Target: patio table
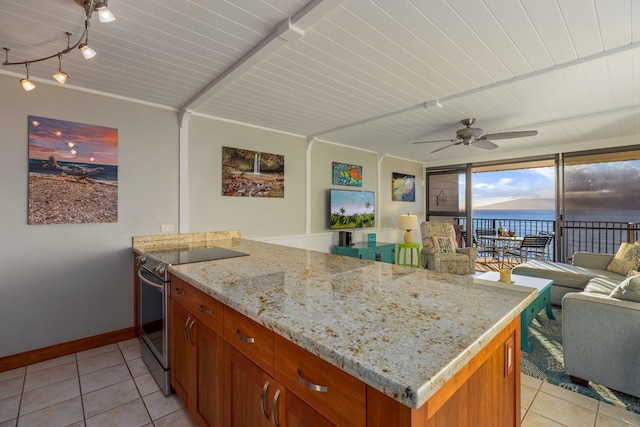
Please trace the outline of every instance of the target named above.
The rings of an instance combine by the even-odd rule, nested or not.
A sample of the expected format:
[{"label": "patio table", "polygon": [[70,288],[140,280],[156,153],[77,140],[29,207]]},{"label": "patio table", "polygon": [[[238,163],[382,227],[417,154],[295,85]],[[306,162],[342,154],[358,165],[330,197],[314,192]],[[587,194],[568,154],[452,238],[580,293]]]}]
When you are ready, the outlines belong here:
[{"label": "patio table", "polygon": [[517,246],[523,240],[522,236],[482,235],[478,237],[480,240],[487,241],[488,246],[494,247],[494,259],[496,259],[502,268],[503,264],[504,258],[503,258],[505,250],[511,249]]}]

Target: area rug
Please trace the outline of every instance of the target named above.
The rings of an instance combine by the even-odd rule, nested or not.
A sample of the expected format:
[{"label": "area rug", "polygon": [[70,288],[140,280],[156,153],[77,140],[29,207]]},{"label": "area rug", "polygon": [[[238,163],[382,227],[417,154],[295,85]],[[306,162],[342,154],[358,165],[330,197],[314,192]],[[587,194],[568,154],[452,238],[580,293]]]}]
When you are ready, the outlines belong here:
[{"label": "area rug", "polygon": [[590,382],[588,386],[582,386],[572,383],[564,370],[562,347],[562,310],[554,305],[552,309],[556,320],[548,319],[544,310],[533,320],[529,327],[528,334],[529,341],[532,351],[529,353],[522,351],[521,364],[521,372],[527,375],[584,395],[628,410],[640,414],[640,399],[630,395],[613,390],[601,385]]}]

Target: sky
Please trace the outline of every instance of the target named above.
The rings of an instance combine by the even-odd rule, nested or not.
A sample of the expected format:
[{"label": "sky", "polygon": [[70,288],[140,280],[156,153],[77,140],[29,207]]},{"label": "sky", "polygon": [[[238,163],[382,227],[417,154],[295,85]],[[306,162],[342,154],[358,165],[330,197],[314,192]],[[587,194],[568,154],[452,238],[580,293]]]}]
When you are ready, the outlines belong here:
[{"label": "sky", "polygon": [[[472,185],[473,205],[477,207],[524,198],[555,198],[555,173],[553,167],[540,168],[490,172],[473,173],[472,177],[473,181]],[[462,190],[464,187],[464,175],[461,175],[461,180]]]},{"label": "sky", "polygon": [[106,165],[118,165],[118,129],[66,121],[33,116],[29,116],[29,159],[48,159],[51,155],[58,161],[101,164]]},{"label": "sky", "polygon": [[[629,197],[629,189],[635,189],[640,179],[640,160],[630,160],[626,161],[616,161],[587,163],[565,166],[565,190],[570,203],[578,203],[573,208],[598,208],[631,209],[640,210],[640,198],[634,197]],[[504,171],[473,173],[472,180],[473,207],[480,207],[497,203],[521,199],[542,198],[555,199],[555,173],[552,167]],[[589,200],[600,200],[600,206],[591,206],[579,204]],[[464,173],[459,178],[459,188],[462,195],[464,191]],[[602,200],[607,200],[606,204],[602,204]]]}]

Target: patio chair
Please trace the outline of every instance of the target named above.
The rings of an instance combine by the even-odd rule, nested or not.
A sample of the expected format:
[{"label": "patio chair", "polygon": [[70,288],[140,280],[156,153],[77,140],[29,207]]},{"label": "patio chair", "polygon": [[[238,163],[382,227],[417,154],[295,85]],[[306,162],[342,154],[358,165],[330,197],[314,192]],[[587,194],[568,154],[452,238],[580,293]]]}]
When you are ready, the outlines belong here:
[{"label": "patio chair", "polygon": [[506,262],[509,258],[518,259],[521,263],[525,262],[530,258],[535,258],[544,259],[545,257],[547,244],[549,236],[543,235],[526,235],[518,246],[505,248],[503,254],[503,262]]},{"label": "patio chair", "polygon": [[493,258],[495,258],[497,254],[497,249],[494,244],[488,244],[486,240],[482,239],[482,236],[496,236],[496,230],[493,228],[476,228],[475,232],[476,234],[473,239],[479,255],[483,254],[486,259],[488,253]]},{"label": "patio chair", "polygon": [[554,236],[554,235],[549,233],[545,231],[540,231],[536,234],[539,236],[543,236],[547,237],[547,240],[543,258],[549,261],[552,261],[551,256],[551,249]]}]

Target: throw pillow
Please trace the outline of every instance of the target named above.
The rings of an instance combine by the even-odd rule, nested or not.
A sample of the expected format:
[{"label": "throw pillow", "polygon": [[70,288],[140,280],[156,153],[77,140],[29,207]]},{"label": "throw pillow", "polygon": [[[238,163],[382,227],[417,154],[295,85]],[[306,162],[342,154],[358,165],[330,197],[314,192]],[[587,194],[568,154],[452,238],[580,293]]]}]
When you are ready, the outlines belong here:
[{"label": "throw pillow", "polygon": [[636,275],[631,275],[626,279],[614,288],[610,295],[610,297],[629,301],[640,302],[640,273],[637,271],[633,271]]},{"label": "throw pillow", "polygon": [[455,253],[455,243],[451,237],[433,237],[434,248],[437,252],[446,253]]},{"label": "throw pillow", "polygon": [[632,244],[623,242],[612,260],[607,267],[607,270],[619,274],[626,276],[630,270],[638,269],[640,265],[640,244],[636,243]]}]

